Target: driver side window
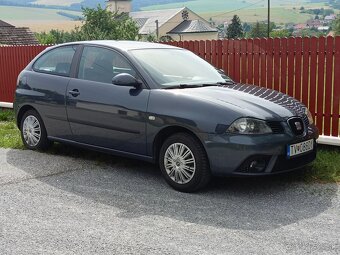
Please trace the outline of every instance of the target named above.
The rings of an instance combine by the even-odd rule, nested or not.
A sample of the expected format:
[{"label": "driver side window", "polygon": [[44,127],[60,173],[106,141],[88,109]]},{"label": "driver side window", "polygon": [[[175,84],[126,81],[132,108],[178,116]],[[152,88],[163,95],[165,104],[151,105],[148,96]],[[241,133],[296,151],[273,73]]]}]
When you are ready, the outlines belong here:
[{"label": "driver side window", "polygon": [[118,53],[112,50],[97,47],[89,46],[85,46],[82,55],[79,68],[78,75],[79,79],[112,84],[112,79],[117,75],[122,73],[126,73],[130,74],[136,78],[136,73],[126,59]]}]

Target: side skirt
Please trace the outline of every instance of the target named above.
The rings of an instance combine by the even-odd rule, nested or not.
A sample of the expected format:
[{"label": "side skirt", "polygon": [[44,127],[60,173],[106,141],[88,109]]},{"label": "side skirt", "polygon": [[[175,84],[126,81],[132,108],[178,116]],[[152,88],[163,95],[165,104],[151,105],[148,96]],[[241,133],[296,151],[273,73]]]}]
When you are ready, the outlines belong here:
[{"label": "side skirt", "polygon": [[48,139],[52,141],[73,145],[74,146],[83,148],[95,151],[101,152],[112,155],[126,157],[141,160],[152,163],[156,163],[153,157],[137,154],[121,151],[106,148],[98,146],[86,144],[65,139],[49,136],[48,135]]}]

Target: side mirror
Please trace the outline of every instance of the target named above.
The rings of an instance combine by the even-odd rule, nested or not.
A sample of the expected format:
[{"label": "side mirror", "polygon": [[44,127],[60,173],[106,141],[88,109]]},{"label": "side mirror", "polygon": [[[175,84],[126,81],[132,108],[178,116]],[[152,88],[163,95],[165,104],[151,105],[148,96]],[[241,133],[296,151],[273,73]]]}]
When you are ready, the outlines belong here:
[{"label": "side mirror", "polygon": [[136,78],[131,75],[127,73],[122,73],[120,74],[119,74],[114,77],[113,76],[112,82],[113,84],[118,86],[133,87],[138,88],[140,87],[142,83],[136,79]]},{"label": "side mirror", "polygon": [[222,69],[218,69],[218,72],[222,74],[225,74],[225,71]]},{"label": "side mirror", "polygon": [[225,74],[224,70],[222,69],[220,69],[216,68],[217,71],[226,82],[233,82],[231,78]]}]

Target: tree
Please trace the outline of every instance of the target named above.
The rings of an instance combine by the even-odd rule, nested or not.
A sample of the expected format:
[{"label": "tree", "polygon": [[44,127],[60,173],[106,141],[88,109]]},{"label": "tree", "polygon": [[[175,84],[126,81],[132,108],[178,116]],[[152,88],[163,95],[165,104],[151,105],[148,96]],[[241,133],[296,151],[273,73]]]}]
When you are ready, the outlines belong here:
[{"label": "tree", "polygon": [[79,30],[79,32],[83,40],[98,40],[102,39],[121,40],[135,40],[138,35],[138,28],[136,24],[127,14],[123,14],[113,13],[107,9],[103,9],[99,4],[96,9],[88,8],[83,8],[83,13],[84,19],[83,24]]},{"label": "tree", "polygon": [[333,9],[324,9],[323,14],[323,16],[327,16],[335,13]]},{"label": "tree", "polygon": [[148,34],[145,38],[146,41],[151,42],[156,42],[157,40],[157,38],[155,34],[149,33],[151,34]]},{"label": "tree", "polygon": [[56,40],[51,33],[41,32],[43,33],[36,33],[35,35],[36,39],[40,42],[38,43],[46,45],[49,44],[56,44]]},{"label": "tree", "polygon": [[75,41],[92,40],[134,40],[138,39],[138,32],[139,30],[136,24],[128,15],[124,14],[113,13],[106,9],[103,9],[99,4],[96,9],[88,8],[83,8],[83,17],[82,26],[77,27],[70,32],[66,32],[58,30],[52,30],[48,33],[35,34],[40,43],[45,44],[56,44]]},{"label": "tree", "polygon": [[267,37],[267,26],[266,24],[257,22],[252,28],[249,34],[250,37],[253,38],[260,38]]},{"label": "tree", "polygon": [[316,37],[325,36],[325,34],[323,32],[319,31],[316,29],[317,30],[308,29],[305,29],[301,30],[298,34],[298,36],[305,37]]},{"label": "tree", "polygon": [[334,22],[333,25],[333,29],[336,35],[340,35],[340,14]]},{"label": "tree", "polygon": [[271,32],[270,33],[270,37],[275,38],[280,38],[289,37],[293,34],[288,30],[287,29],[283,29],[281,30],[275,30]]},{"label": "tree", "polygon": [[243,24],[243,29],[244,33],[246,33],[250,32],[252,27],[251,26],[251,25],[246,22],[244,23]]},{"label": "tree", "polygon": [[[251,30],[248,35],[248,37],[253,38],[261,38],[266,37],[268,36],[268,25],[265,23],[260,23],[258,22],[253,25]],[[269,32],[271,32],[276,28],[276,24],[273,22],[271,22],[270,25],[270,30]]]},{"label": "tree", "polygon": [[168,35],[160,37],[159,41],[162,42],[170,42],[174,41],[172,37]]},{"label": "tree", "polygon": [[233,39],[243,37],[243,30],[242,25],[240,19],[237,15],[234,15],[233,20],[232,18],[232,23],[228,26],[227,31],[227,38],[229,39]]}]

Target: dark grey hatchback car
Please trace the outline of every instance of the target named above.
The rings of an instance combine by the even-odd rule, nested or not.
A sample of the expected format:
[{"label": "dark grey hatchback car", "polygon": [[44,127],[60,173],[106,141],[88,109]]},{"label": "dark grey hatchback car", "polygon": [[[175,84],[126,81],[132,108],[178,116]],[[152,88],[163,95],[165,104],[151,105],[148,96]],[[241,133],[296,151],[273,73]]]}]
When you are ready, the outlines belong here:
[{"label": "dark grey hatchback car", "polygon": [[49,48],[36,57],[19,75],[16,93],[15,108],[17,120],[25,146],[30,149],[46,149],[54,141],[71,144],[105,152],[158,163],[167,182],[175,189],[186,192],[192,192],[206,185],[212,175],[267,175],[284,172],[299,168],[313,161],[316,156],[316,142],[318,131],[308,110],[303,104],[284,94],[271,90],[249,85],[236,84],[201,58],[186,50],[161,44],[121,41],[90,41],[65,44]]}]

